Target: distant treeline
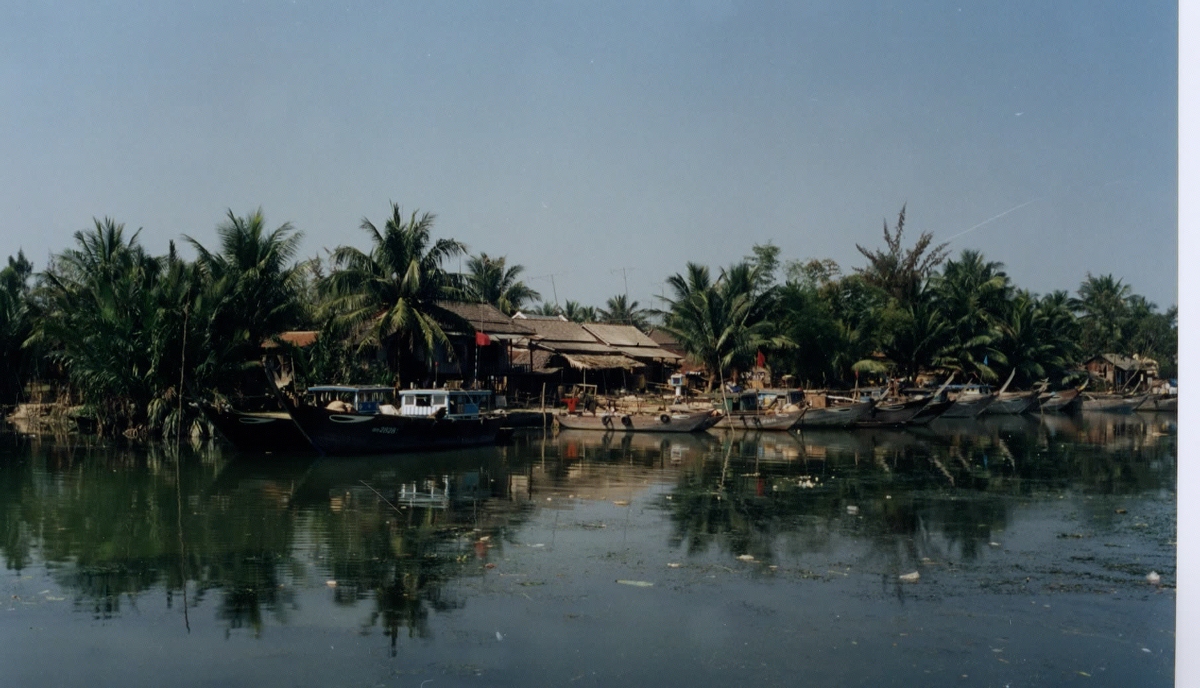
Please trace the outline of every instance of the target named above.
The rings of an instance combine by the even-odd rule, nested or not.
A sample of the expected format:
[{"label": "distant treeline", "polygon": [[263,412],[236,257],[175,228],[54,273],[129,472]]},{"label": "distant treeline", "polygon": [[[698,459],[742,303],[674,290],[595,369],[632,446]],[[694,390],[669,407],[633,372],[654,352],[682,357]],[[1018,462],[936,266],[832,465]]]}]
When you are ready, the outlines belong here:
[{"label": "distant treeline", "polygon": [[[866,263],[847,272],[832,260],[783,260],[774,244],[755,245],[745,259],[717,270],[691,263],[666,279],[670,292],[656,308],[644,308],[624,295],[609,297],[604,307],[548,303],[521,280],[523,267],[483,253],[472,256],[462,242],[433,236],[433,214],[404,214],[394,203],[382,226],[362,220],[371,248],[338,247],[324,258],[296,259],[301,234],[288,223],[269,230],[261,210],[240,217],[231,212],[217,227],[217,245],[211,249],[189,236],[181,238],[197,253],[194,262],[179,257],[173,241],[166,255],[149,255],[133,233],[111,219],[97,220],[39,273],[21,252],[0,273],[0,404],[23,401],[32,385],[49,383],[97,419],[103,431],[170,435],[197,417],[184,400],[234,395],[261,357],[261,344],[286,331],[317,330],[316,344],[291,351],[299,380],[392,384],[425,379],[437,351],[452,351],[446,331],[471,331],[470,324],[439,304],[449,301],[488,302],[510,315],[520,309],[582,321],[627,323],[669,332],[708,372],[711,384],[749,369],[761,351],[775,375],[790,374],[799,386],[851,386],[860,376],[910,378],[922,372],[956,373],[958,380],[999,381],[1015,369],[1014,387],[1027,387],[1043,379],[1057,387],[1077,380],[1079,364],[1101,352],[1155,358],[1163,376],[1174,377],[1177,363],[1177,308],[1163,312],[1111,275],[1088,276],[1073,296],[1064,290],[1040,295],[1013,286],[1002,265],[968,249],[954,258],[926,232],[905,248],[903,208],[893,229],[884,223],[881,249],[858,248]],[[448,272],[449,259],[467,256],[465,273]]]}]

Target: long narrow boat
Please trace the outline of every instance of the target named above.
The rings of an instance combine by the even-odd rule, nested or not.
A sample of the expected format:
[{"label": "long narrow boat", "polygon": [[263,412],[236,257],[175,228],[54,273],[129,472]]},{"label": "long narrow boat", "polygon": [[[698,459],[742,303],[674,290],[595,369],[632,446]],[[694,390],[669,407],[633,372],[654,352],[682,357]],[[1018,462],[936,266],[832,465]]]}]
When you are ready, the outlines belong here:
[{"label": "long narrow boat", "polygon": [[416,389],[400,391],[398,401],[391,387],[324,386],[310,388],[305,399],[298,402],[282,394],[278,395],[292,419],[312,445],[323,455],[348,455],[382,454],[494,444],[504,421],[503,415],[489,411],[491,392],[441,389]]},{"label": "long narrow boat", "polygon": [[851,427],[868,416],[876,404],[876,400],[872,399],[864,401],[852,401],[819,408],[810,407],[794,427],[801,428],[826,427]]},{"label": "long narrow boat", "polygon": [[1178,411],[1178,395],[1160,395],[1149,397],[1135,410],[1142,412],[1154,412],[1173,413]]},{"label": "long narrow boat", "polygon": [[586,430],[610,432],[643,432],[680,433],[701,432],[713,426],[722,416],[717,410],[686,411],[666,411],[659,413],[648,413],[644,412],[624,413],[617,411],[590,413],[566,413],[555,416],[555,420],[561,428],[572,430]]},{"label": "long narrow boat", "polygon": [[929,405],[931,398],[918,398],[895,402],[878,402],[873,408],[871,414],[856,423],[857,427],[876,427],[897,426],[907,424]]},{"label": "long narrow boat", "polygon": [[997,399],[985,408],[983,413],[987,415],[1019,415],[1032,408],[1037,401],[1039,392],[1035,390],[1026,392],[1006,392],[998,395]]},{"label": "long narrow boat", "polygon": [[1085,394],[1082,402],[1081,411],[1095,411],[1111,413],[1131,413],[1146,400],[1146,396],[1142,395],[1131,397],[1120,395],[1099,395]]},{"label": "long narrow boat", "polygon": [[927,425],[935,419],[943,415],[946,410],[953,406],[955,402],[952,400],[947,399],[939,401],[934,401],[929,403],[913,418],[907,424],[911,426],[922,426]]},{"label": "long narrow boat", "polygon": [[1041,398],[1040,411],[1044,413],[1070,414],[1079,410],[1083,400],[1081,394],[1081,389],[1071,388],[1054,392],[1045,397]]},{"label": "long narrow boat", "polygon": [[725,414],[711,427],[715,429],[726,430],[775,431],[786,431],[791,429],[806,413],[809,409],[801,408],[793,411],[732,411]]},{"label": "long narrow boat", "polygon": [[994,393],[973,393],[969,394],[961,394],[955,399],[953,404],[941,415],[945,418],[973,418],[978,416],[990,405],[995,401],[998,395]]},{"label": "long narrow boat", "polygon": [[313,447],[289,415],[285,411],[263,412],[243,412],[228,407],[220,408],[202,402],[199,407],[204,415],[220,434],[240,451],[257,453],[313,451]]}]

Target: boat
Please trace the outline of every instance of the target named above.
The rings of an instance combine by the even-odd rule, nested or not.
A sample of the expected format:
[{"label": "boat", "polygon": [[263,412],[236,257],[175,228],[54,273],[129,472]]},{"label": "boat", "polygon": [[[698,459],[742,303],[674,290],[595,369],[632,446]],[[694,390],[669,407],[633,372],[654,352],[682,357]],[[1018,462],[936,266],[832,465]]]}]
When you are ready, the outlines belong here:
[{"label": "boat", "polygon": [[851,427],[860,421],[869,416],[876,403],[875,399],[860,401],[842,397],[826,396],[826,407],[809,407],[806,412],[796,424],[796,428],[831,427]]},{"label": "boat", "polygon": [[779,431],[788,431],[802,418],[807,409],[803,406],[790,402],[788,391],[761,390],[745,392],[725,400],[726,411],[712,428],[724,430]]},{"label": "boat", "polygon": [[930,401],[926,406],[922,408],[918,414],[908,421],[908,425],[913,426],[923,426],[927,425],[935,419],[943,415],[946,410],[953,406],[955,402],[949,399]]},{"label": "boat", "polygon": [[1025,392],[1006,392],[998,395],[997,399],[987,406],[982,412],[988,415],[1019,415],[1029,410],[1037,403],[1039,392],[1034,390]]},{"label": "boat", "polygon": [[716,409],[693,411],[667,409],[658,413],[646,412],[631,412],[627,413],[617,410],[566,412],[555,416],[555,420],[560,428],[570,430],[585,430],[611,432],[643,432],[680,433],[701,432],[715,425],[723,415]]},{"label": "boat", "polygon": [[1109,394],[1084,394],[1081,406],[1082,411],[1092,412],[1096,411],[1110,413],[1131,413],[1146,400],[1146,395],[1141,395],[1129,397],[1123,395]]},{"label": "boat", "polygon": [[877,402],[868,416],[856,423],[856,427],[879,427],[904,425],[910,422],[930,404],[931,398],[927,397],[892,402],[884,401]]},{"label": "boat", "polygon": [[1071,414],[1079,410],[1083,400],[1080,389],[1074,388],[1064,389],[1039,397],[1040,403],[1040,412],[1045,413]]},{"label": "boat", "polygon": [[769,410],[751,411],[732,411],[725,414],[713,425],[713,429],[728,430],[773,431],[788,431],[799,422],[809,409],[803,408],[790,411],[773,411]]},{"label": "boat", "polygon": [[322,454],[336,456],[393,453],[495,444],[505,417],[492,409],[492,392],[483,390],[412,389],[396,392],[390,387],[328,385],[309,388],[303,399],[296,401],[283,394],[279,395],[292,419],[312,445]]},{"label": "boat", "polygon": [[1178,395],[1158,395],[1149,397],[1135,410],[1142,412],[1154,412],[1175,413],[1178,409]]},{"label": "boat", "polygon": [[272,411],[250,412],[240,411],[227,406],[217,406],[201,402],[200,410],[217,431],[239,451],[257,453],[292,452],[311,452],[314,448],[286,411]]}]

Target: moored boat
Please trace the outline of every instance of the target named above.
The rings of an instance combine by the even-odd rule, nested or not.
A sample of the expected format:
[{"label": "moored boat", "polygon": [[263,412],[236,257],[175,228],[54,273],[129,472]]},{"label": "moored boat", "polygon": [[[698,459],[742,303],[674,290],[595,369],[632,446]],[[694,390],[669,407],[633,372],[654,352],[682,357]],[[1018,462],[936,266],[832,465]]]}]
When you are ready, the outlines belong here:
[{"label": "moored boat", "polygon": [[313,447],[286,411],[243,412],[229,407],[218,407],[202,402],[199,407],[204,415],[220,434],[240,451],[258,453],[313,451]]},{"label": "moored boat", "polygon": [[1035,390],[1026,392],[1006,392],[998,395],[997,399],[990,404],[984,409],[983,413],[989,415],[1019,415],[1029,410],[1036,404],[1039,392]]},{"label": "moored boat", "polygon": [[397,393],[386,387],[322,386],[309,388],[305,399],[297,402],[280,394],[292,419],[312,445],[321,453],[327,455],[350,455],[379,454],[495,444],[503,421],[503,414],[491,411],[491,391],[435,389],[409,389]]},{"label": "moored boat", "polygon": [[801,408],[793,411],[732,411],[725,414],[711,427],[715,429],[729,430],[772,431],[786,431],[792,428],[806,413],[808,409]]},{"label": "moored boat", "polygon": [[560,428],[572,430],[586,430],[610,432],[642,432],[681,433],[700,432],[711,427],[719,421],[722,414],[715,410],[685,411],[667,410],[656,413],[648,412],[636,412],[626,413],[619,411],[579,412],[568,412],[557,415],[555,419]]},{"label": "moored boat", "polygon": [[976,388],[959,392],[954,399],[954,403],[942,414],[942,418],[973,418],[979,415],[996,400],[998,395],[994,393],[981,391]]},{"label": "moored boat", "polygon": [[796,428],[829,427],[851,427],[868,416],[876,404],[876,400],[856,401],[834,397],[828,397],[828,404],[824,407],[810,407],[796,424]]},{"label": "moored boat", "polygon": [[1040,398],[1040,412],[1045,413],[1071,414],[1078,411],[1083,401],[1080,389],[1071,388],[1064,390],[1060,390]]},{"label": "moored boat", "polygon": [[881,401],[875,404],[870,414],[855,424],[860,427],[870,427],[897,426],[907,424],[929,405],[931,398],[917,398],[893,402]]},{"label": "moored boat", "polygon": [[1131,413],[1146,400],[1146,395],[1128,397],[1121,395],[1095,394],[1084,394],[1081,406],[1081,411],[1095,411],[1111,413]]},{"label": "moored boat", "polygon": [[932,401],[922,408],[918,414],[908,421],[908,425],[913,426],[922,426],[927,425],[935,419],[943,415],[946,410],[953,406],[955,402],[952,400],[944,399],[939,401]]}]

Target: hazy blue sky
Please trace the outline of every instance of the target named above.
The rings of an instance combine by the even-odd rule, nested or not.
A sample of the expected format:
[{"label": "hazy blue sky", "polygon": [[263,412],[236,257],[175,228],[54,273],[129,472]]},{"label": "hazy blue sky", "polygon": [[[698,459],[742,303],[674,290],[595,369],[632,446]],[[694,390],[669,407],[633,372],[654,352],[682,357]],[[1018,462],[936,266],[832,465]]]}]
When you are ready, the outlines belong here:
[{"label": "hazy blue sky", "polygon": [[369,245],[358,225],[364,216],[381,224],[393,199],[406,209],[437,213],[436,233],[526,266],[528,282],[546,297],[598,305],[625,288],[644,305],[654,305],[664,279],[691,261],[720,267],[748,254],[753,244],[774,241],[786,259],[835,258],[846,270],[864,263],[854,244],[875,248],[905,202],[912,239],[922,230],[1004,263],[1017,285],[1039,292],[1077,288],[1087,272],[1112,273],[1163,307],[1176,303],[1177,6],[1170,2],[749,2],[698,0],[672,3],[564,2],[391,3],[227,2],[6,3],[0,27],[0,196],[0,259],[22,247],[39,269],[95,217],[110,216],[136,230],[156,253],[185,233],[210,246],[227,208],[241,215],[261,205],[272,227],[288,220],[305,233],[306,256],[343,244]]}]

